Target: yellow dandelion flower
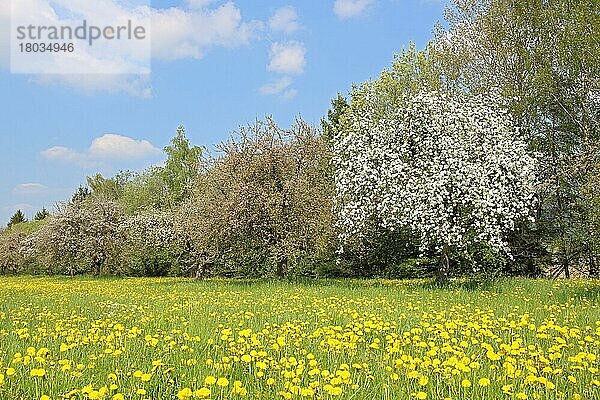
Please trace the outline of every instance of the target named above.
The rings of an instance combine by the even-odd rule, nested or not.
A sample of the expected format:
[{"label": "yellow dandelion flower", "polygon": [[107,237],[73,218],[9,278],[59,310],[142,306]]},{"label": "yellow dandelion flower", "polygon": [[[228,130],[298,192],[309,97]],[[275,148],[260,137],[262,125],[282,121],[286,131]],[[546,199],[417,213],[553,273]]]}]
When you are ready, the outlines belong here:
[{"label": "yellow dandelion flower", "polygon": [[214,385],[216,383],[217,379],[213,376],[207,376],[204,381],[206,385]]},{"label": "yellow dandelion flower", "polygon": [[202,398],[206,398],[210,397],[211,393],[211,391],[210,389],[206,387],[202,387],[194,392],[194,396],[197,397]]},{"label": "yellow dandelion flower", "polygon": [[489,379],[487,378],[480,378],[478,381],[479,386],[485,387],[489,385],[491,383]]},{"label": "yellow dandelion flower", "polygon": [[217,385],[223,387],[225,387],[229,385],[229,380],[227,378],[221,377],[216,382]]},{"label": "yellow dandelion flower", "polygon": [[186,387],[178,391],[177,396],[179,400],[186,400],[192,397],[193,393],[191,389]]},{"label": "yellow dandelion flower", "polygon": [[242,354],[241,360],[246,363],[250,363],[252,361],[252,357],[250,355],[246,354],[244,354],[243,356]]}]

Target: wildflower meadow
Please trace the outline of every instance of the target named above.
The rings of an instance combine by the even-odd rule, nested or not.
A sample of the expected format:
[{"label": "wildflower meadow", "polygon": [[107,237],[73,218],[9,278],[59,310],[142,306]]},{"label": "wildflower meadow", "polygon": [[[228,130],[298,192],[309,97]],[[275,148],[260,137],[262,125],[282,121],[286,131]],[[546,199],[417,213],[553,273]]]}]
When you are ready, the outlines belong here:
[{"label": "wildflower meadow", "polygon": [[599,355],[600,351],[600,280],[529,280],[512,278],[482,285],[470,281],[456,282],[441,288],[426,281],[350,280],[326,280],[293,282],[212,280],[201,281],[172,278],[128,278],[2,277],[0,291],[0,399],[235,399],[239,398],[270,399],[600,399]]}]

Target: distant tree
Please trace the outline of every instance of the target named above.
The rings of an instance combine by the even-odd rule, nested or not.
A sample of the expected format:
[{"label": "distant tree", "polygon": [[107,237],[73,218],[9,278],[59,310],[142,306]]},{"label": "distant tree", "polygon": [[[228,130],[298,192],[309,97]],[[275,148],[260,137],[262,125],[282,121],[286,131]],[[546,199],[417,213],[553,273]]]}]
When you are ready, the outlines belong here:
[{"label": "distant tree", "polygon": [[132,181],[133,173],[129,171],[121,171],[112,178],[106,178],[101,175],[103,174],[98,173],[92,176],[86,178],[88,184],[93,194],[98,195],[114,200],[119,200],[123,195],[126,185]]},{"label": "distant tree", "polygon": [[519,137],[510,117],[502,108],[500,100],[492,96],[470,96],[452,97],[434,92],[405,97],[404,106],[387,110],[387,116],[372,103],[364,103],[360,111],[349,115],[350,126],[341,134],[337,135],[334,149],[336,200],[340,228],[344,240],[364,233],[372,222],[392,231],[406,229],[419,238],[421,250],[434,249],[440,257],[438,279],[445,280],[448,276],[452,251],[465,251],[469,246],[484,243],[499,251],[507,251],[506,234],[514,228],[517,222],[530,216],[536,187],[534,176],[537,161],[528,153],[526,143]]},{"label": "distant tree", "polygon": [[84,186],[80,185],[71,198],[71,203],[73,204],[77,204],[82,202],[86,200],[92,193],[90,189],[86,186]]},{"label": "distant tree", "polygon": [[22,223],[27,221],[23,212],[19,209],[12,215],[6,227],[10,227],[17,224]]},{"label": "distant tree", "polygon": [[345,97],[338,93],[336,98],[331,101],[331,108],[328,110],[326,118],[322,118],[321,123],[323,131],[324,138],[330,142],[332,142],[335,135],[340,130],[341,118],[349,106],[348,101]]},{"label": "distant tree", "polygon": [[43,220],[49,216],[50,214],[47,209],[46,210],[44,206],[42,209],[35,214],[34,219],[35,221],[39,221]]},{"label": "distant tree", "polygon": [[170,192],[163,173],[163,166],[152,166],[139,173],[134,175],[129,183],[125,185],[120,202],[124,205],[127,212],[131,214],[133,213],[146,211],[154,209],[157,210],[172,208],[173,203]]},{"label": "distant tree", "polygon": [[[187,271],[182,262],[182,249],[181,242],[177,235],[179,230],[175,228],[176,216],[172,211],[146,210],[126,217],[121,225],[120,230],[124,239],[123,256],[126,272],[130,274],[145,276],[154,276],[177,275]],[[187,259],[185,254],[183,258]]]},{"label": "distant tree", "polygon": [[[192,187],[202,167],[202,149],[197,146],[191,146],[185,134],[184,126],[179,126],[175,135],[172,139],[170,144],[164,148],[167,157],[164,165],[153,166],[138,174],[127,176],[127,182],[123,181],[121,202],[125,205],[127,211],[131,213],[139,210],[160,209],[173,209],[190,196]],[[106,182],[101,181],[102,186],[106,186]],[[99,180],[93,177],[94,184]]]},{"label": "distant tree", "polygon": [[200,170],[202,155],[202,149],[197,146],[191,146],[189,141],[186,136],[185,126],[180,125],[177,129],[176,134],[172,139],[170,145],[166,146],[164,150],[167,156],[162,172],[163,177],[171,198],[174,204],[178,204],[189,196],[191,192],[193,182],[198,176]]},{"label": "distant tree", "polygon": [[113,201],[87,196],[82,200],[64,204],[59,209],[34,235],[33,239],[36,258],[48,268],[49,272],[70,274],[89,273],[97,275],[101,273],[120,273],[122,248],[124,239],[119,228],[124,218],[120,206]]},{"label": "distant tree", "polygon": [[0,273],[15,273],[20,271],[24,263],[24,257],[22,249],[23,244],[27,237],[26,233],[22,231],[10,229],[0,235]]}]

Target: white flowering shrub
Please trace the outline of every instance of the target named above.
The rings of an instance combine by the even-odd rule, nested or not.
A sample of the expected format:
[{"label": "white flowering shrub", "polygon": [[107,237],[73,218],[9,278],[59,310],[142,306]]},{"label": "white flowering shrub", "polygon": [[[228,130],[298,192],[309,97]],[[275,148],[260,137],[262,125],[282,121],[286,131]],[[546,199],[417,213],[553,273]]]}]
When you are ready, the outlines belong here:
[{"label": "white flowering shrub", "polygon": [[343,241],[362,234],[372,221],[389,230],[406,229],[418,237],[421,249],[435,249],[447,259],[449,249],[464,249],[471,244],[485,243],[500,251],[507,250],[505,234],[513,229],[517,221],[530,216],[536,183],[535,179],[536,159],[529,153],[525,142],[520,139],[509,115],[501,105],[500,99],[493,95],[452,97],[436,92],[419,94],[383,111],[376,101],[369,101],[368,89],[362,105],[346,114],[346,127],[334,138],[334,151],[336,206]]},{"label": "white flowering shrub", "polygon": [[70,274],[89,273],[96,274],[121,273],[121,258],[124,239],[120,229],[124,217],[121,207],[113,201],[93,198],[87,198],[60,206],[58,212],[51,216],[48,220],[31,238],[32,255],[37,259],[39,264],[45,266],[48,273]]},{"label": "white flowering shrub", "polygon": [[22,250],[23,244],[28,236],[25,232],[13,230],[8,230],[5,232],[0,233],[0,273],[4,274],[7,273],[15,273],[20,271],[24,262],[24,258]]},{"label": "white flowering shrub", "polygon": [[177,232],[175,218],[172,212],[157,210],[145,210],[135,214],[127,216],[120,225],[119,230],[124,239],[123,256],[125,272],[130,275],[151,276],[161,276],[179,274],[181,249],[181,243]]}]

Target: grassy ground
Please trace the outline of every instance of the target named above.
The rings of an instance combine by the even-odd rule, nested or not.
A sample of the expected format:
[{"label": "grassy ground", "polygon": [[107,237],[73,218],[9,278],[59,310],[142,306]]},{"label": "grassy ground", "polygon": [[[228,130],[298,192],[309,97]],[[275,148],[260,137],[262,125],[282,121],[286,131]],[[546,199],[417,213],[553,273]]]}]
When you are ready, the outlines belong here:
[{"label": "grassy ground", "polygon": [[204,398],[225,399],[242,397],[265,399],[333,398],[342,399],[600,399],[600,281],[501,280],[488,285],[458,284],[442,289],[417,281],[383,281],[247,282],[220,280],[199,281],[176,279],[121,279],[0,277],[0,399],[187,399]]}]

